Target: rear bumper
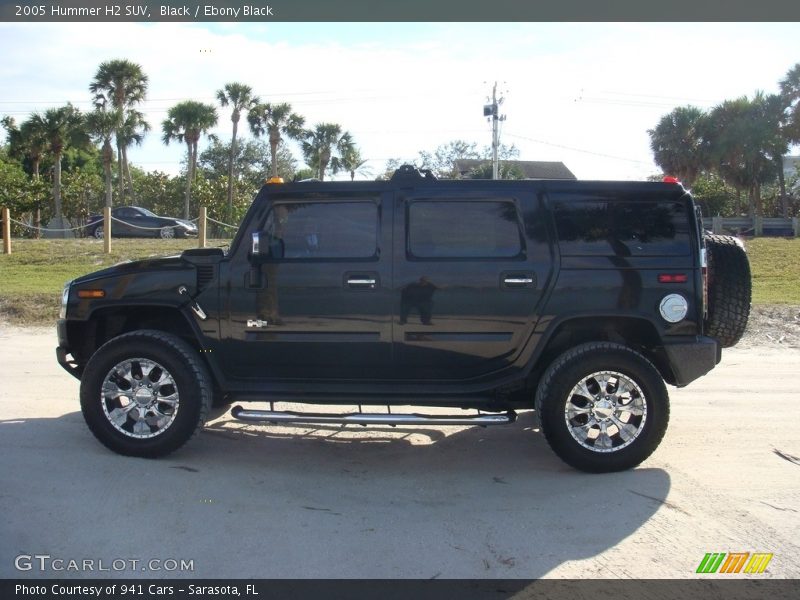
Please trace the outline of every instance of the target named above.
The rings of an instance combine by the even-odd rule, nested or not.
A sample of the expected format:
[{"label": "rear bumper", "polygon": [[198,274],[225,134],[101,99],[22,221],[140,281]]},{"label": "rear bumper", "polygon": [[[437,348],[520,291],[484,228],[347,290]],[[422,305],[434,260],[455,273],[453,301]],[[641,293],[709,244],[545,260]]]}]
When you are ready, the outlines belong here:
[{"label": "rear bumper", "polygon": [[715,339],[699,336],[687,341],[668,342],[664,344],[664,350],[671,369],[674,375],[674,385],[682,387],[711,371],[721,361],[721,348]]}]

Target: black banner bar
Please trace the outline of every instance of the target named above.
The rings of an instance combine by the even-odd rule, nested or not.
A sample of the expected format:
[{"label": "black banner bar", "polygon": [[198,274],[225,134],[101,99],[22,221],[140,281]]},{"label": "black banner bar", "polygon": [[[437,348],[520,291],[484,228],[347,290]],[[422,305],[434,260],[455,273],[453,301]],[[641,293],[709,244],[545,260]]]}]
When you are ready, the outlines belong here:
[{"label": "black banner bar", "polygon": [[705,600],[795,600],[800,586],[797,580],[702,578],[697,580],[613,580],[603,579],[569,580],[547,579],[537,580],[219,580],[74,579],[70,580],[0,580],[0,598],[7,600],[33,599],[40,600],[115,600],[130,599],[153,600],[165,598],[176,600],[202,600],[217,599],[284,600],[306,598],[333,600],[440,600],[450,598],[461,600],[524,600],[538,598],[553,600],[596,600],[601,597],[617,600],[684,600],[698,598]]},{"label": "black banner bar", "polygon": [[664,2],[649,2],[641,0],[472,0],[253,0],[249,2],[230,2],[223,0],[189,0],[182,2],[171,0],[104,1],[82,0],[0,0],[0,21],[21,22],[121,22],[125,21],[240,22],[517,22],[652,21],[681,22],[800,21],[800,3],[795,0],[726,0],[671,0]]}]

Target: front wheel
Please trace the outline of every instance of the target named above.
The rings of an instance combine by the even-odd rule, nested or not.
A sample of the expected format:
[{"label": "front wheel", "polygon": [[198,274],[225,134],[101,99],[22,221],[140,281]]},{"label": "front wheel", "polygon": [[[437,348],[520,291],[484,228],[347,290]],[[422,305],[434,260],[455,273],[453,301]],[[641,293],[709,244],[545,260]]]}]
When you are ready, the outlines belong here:
[{"label": "front wheel", "polygon": [[80,394],[82,412],[89,428],[101,443],[120,454],[151,458],[166,455],[186,443],[203,425],[211,406],[211,381],[205,366],[193,348],[176,336],[155,330],[141,330],[116,337],[102,346],[90,359],[82,376]]},{"label": "front wheel", "polygon": [[649,457],[659,444],[666,430],[669,418],[669,403],[667,391],[659,372],[644,356],[621,344],[597,342],[577,346],[558,357],[546,371],[537,390],[536,405],[542,430],[550,446],[562,460],[579,470],[595,473],[619,471],[633,468]]},{"label": "front wheel", "polygon": [[101,222],[101,224],[95,227],[92,233],[92,236],[96,239],[100,240],[104,239],[104,228],[102,224]]},{"label": "front wheel", "polygon": [[176,237],[175,232],[175,227],[164,226],[159,231],[159,235],[161,239],[173,239]]}]

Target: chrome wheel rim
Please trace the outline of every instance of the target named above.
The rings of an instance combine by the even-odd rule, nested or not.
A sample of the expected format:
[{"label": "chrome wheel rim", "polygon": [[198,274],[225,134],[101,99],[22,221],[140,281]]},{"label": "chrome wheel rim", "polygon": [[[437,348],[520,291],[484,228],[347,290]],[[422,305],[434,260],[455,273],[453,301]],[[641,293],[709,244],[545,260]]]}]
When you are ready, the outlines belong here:
[{"label": "chrome wheel rim", "polygon": [[595,452],[606,453],[619,451],[634,442],[643,430],[647,416],[647,405],[645,396],[640,386],[628,376],[615,371],[600,371],[591,374],[580,380],[568,394],[564,414],[567,427],[572,437],[584,448]]},{"label": "chrome wheel rim", "polygon": [[94,230],[94,237],[97,239],[103,239],[104,237],[104,230],[102,226],[98,227]]},{"label": "chrome wheel rim", "polygon": [[175,237],[174,228],[170,227],[163,227],[160,231],[160,235],[162,239],[171,239]]},{"label": "chrome wheel rim", "polygon": [[109,422],[116,430],[129,437],[137,439],[152,438],[161,434],[172,425],[178,413],[179,403],[178,389],[173,377],[162,365],[149,359],[139,358],[131,358],[117,364],[108,373],[103,381],[100,401],[105,415]]}]

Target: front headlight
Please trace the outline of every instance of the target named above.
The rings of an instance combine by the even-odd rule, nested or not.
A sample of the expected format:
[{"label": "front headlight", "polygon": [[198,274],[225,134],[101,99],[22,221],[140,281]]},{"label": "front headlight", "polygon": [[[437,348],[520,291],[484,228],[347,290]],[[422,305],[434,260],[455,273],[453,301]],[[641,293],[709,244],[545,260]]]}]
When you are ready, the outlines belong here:
[{"label": "front headlight", "polygon": [[70,281],[65,284],[62,294],[62,298],[60,311],[59,316],[60,319],[65,319],[67,311],[67,304],[69,299],[69,295],[72,282]]}]

